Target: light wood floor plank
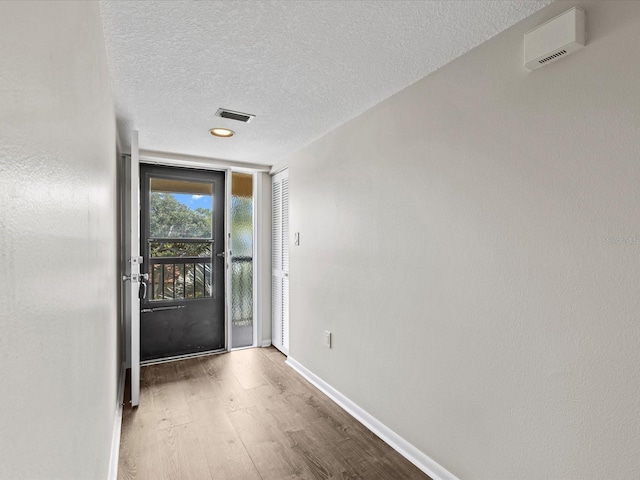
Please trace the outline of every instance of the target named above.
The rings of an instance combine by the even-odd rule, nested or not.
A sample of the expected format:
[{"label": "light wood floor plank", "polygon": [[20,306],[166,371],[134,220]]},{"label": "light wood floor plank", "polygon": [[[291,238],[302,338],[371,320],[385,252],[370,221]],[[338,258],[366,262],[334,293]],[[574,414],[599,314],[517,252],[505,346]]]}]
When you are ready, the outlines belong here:
[{"label": "light wood floor plank", "polygon": [[124,411],[118,479],[123,480],[165,480],[169,479],[226,480],[421,480],[429,478],[284,363],[285,357],[273,348],[258,348],[149,366],[142,368],[140,406],[134,410],[127,406]]},{"label": "light wood floor plank", "polygon": [[149,379],[152,402],[148,402],[153,409],[152,411],[160,413],[160,428],[166,428],[181,425],[192,421],[189,408],[184,394],[183,385],[184,381],[177,377],[176,362],[152,365],[143,369],[150,369]]},{"label": "light wood floor plank", "polygon": [[195,427],[191,424],[186,424],[158,430],[157,433],[159,440],[163,476],[161,478],[175,480],[212,480],[207,461],[207,460],[201,448],[200,441],[195,432]]},{"label": "light wood floor plank", "polygon": [[242,350],[234,352],[234,356],[230,359],[230,368],[238,381],[245,389],[253,388],[264,385],[268,385],[268,381],[261,374],[258,367],[260,356],[252,352],[252,350]]},{"label": "light wood floor plank", "polygon": [[179,362],[175,362],[177,375],[181,382],[185,398],[187,402],[196,401],[217,396],[219,395],[221,390],[218,382],[207,376],[202,364],[196,357],[195,359],[187,359]]},{"label": "light wood floor plank", "polygon": [[162,478],[160,463],[160,450],[157,435],[157,423],[141,417],[149,415],[129,409],[124,410],[122,430],[128,432],[121,439],[118,475],[118,479],[129,480],[151,478]]},{"label": "light wood floor plank", "polygon": [[220,404],[212,401],[214,399],[208,399],[203,401],[190,404],[194,417],[199,420],[193,423],[213,479],[228,480],[261,480],[260,476],[237,433],[224,411],[220,408]]}]

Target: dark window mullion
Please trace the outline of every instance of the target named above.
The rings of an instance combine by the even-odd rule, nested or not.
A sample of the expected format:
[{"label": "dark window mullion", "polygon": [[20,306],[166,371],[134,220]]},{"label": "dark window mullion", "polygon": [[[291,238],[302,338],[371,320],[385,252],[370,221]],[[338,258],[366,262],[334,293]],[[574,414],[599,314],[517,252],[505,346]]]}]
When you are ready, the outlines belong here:
[{"label": "dark window mullion", "polygon": [[162,279],[162,295],[161,297],[163,301],[165,298],[165,265],[162,265],[161,271],[162,271],[161,279]]},{"label": "dark window mullion", "polygon": [[175,299],[176,295],[176,265],[174,262],[173,267],[173,299]]},{"label": "dark window mullion", "polygon": [[150,276],[150,280],[149,282],[151,286],[149,300],[154,300],[155,298],[155,282],[154,284],[155,278],[155,269],[153,265],[150,265],[149,272]]}]

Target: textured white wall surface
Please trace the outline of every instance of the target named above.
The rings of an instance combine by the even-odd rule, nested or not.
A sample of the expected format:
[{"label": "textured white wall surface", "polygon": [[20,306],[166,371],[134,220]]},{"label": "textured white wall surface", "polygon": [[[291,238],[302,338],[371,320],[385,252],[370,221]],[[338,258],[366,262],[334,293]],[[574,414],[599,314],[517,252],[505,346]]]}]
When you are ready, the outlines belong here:
[{"label": "textured white wall surface", "polygon": [[[461,479],[640,479],[640,259],[640,89],[640,2],[578,2],[555,2],[288,158],[291,187],[291,235],[301,232],[301,246],[291,248],[291,356]],[[588,47],[530,74],[523,67],[523,33],[577,4],[587,11]],[[323,347],[323,330],[333,331],[333,349]]]},{"label": "textured white wall surface", "polygon": [[[269,164],[279,161],[334,128],[419,79],[551,2],[547,0],[510,1],[390,0],[336,1],[332,0],[228,1],[100,0],[120,134],[126,148],[132,129],[140,132],[140,149]],[[219,106],[253,114],[257,117],[249,124],[213,117]],[[212,137],[207,131],[214,126],[225,126],[238,132],[231,140]]]},{"label": "textured white wall surface", "polygon": [[115,120],[99,8],[95,2],[0,2],[0,239],[0,380],[3,386],[0,407],[0,479],[106,479],[116,407],[116,396],[119,361],[117,357],[116,238],[116,151]]}]

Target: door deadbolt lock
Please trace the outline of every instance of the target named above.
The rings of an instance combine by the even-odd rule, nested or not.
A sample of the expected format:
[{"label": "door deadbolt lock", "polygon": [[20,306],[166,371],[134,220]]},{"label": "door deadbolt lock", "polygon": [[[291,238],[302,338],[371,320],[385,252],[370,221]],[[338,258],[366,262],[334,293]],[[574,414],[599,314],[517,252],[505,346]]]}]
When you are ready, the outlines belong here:
[{"label": "door deadbolt lock", "polygon": [[133,265],[139,265],[143,263],[143,257],[141,256],[132,256],[134,257],[130,257],[129,262],[130,263]]}]

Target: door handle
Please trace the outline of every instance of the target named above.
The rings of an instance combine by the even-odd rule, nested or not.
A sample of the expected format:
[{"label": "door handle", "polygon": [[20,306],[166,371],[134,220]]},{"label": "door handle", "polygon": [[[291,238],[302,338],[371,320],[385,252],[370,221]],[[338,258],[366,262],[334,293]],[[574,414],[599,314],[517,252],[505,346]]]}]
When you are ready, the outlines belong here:
[{"label": "door handle", "polygon": [[138,287],[142,289],[142,296],[139,298],[146,299],[147,291],[147,287],[148,289],[147,283],[149,275],[145,273],[146,274],[137,274],[123,275],[121,280],[125,281],[140,282],[140,287]]},{"label": "door handle", "polygon": [[226,252],[224,251],[221,252],[216,254],[217,257],[225,258],[226,254]]},{"label": "door handle", "polygon": [[146,299],[148,287],[147,283],[149,275],[145,273],[146,274],[141,274],[139,275],[140,279],[140,287],[142,290],[142,294],[141,299]]}]

